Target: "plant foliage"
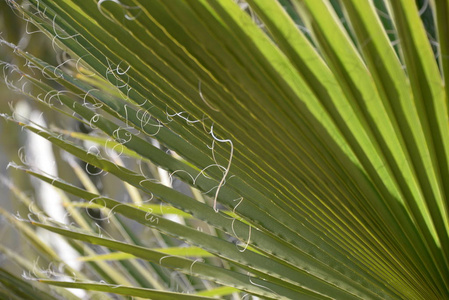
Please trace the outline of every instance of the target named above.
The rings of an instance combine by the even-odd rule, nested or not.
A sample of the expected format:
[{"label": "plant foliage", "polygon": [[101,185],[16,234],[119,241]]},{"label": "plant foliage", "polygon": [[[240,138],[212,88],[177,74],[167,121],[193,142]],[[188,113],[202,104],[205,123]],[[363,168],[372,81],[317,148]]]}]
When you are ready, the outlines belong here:
[{"label": "plant foliage", "polygon": [[[17,279],[8,273],[0,273],[0,279],[10,296],[22,287],[25,292],[32,284],[44,292],[43,283],[51,286],[52,297],[73,297],[62,287],[85,289],[93,296],[98,292],[153,299],[207,299],[211,297],[246,297],[250,294],[268,299],[438,299],[449,298],[449,131],[448,116],[449,40],[448,1],[380,0],[250,0],[242,1],[220,0],[84,0],[29,0],[25,2],[7,0],[13,11],[50,37],[54,48],[67,54],[59,66],[48,63],[7,41],[0,42],[13,51],[20,64],[3,63],[5,82],[14,89],[91,128],[90,134],[44,126],[7,115],[3,117],[42,137],[91,166],[118,178],[127,189],[129,202],[119,195],[103,195],[73,161],[71,167],[84,185],[80,187],[27,166],[14,166],[60,190],[71,222],[65,224],[57,222],[35,207],[30,218],[22,221],[5,216],[23,233],[41,257],[64,264],[65,277],[53,278],[44,272],[31,276],[42,284],[27,280],[15,286]],[[72,269],[35,234],[38,227],[58,234],[83,256],[84,266],[81,270]],[[86,213],[86,208],[99,209],[114,233],[102,234]],[[132,231],[149,226],[160,245],[150,245]],[[25,267],[30,263],[6,248],[1,251]],[[166,269],[175,270],[177,290],[170,289]],[[180,180],[192,188],[186,191],[172,187]],[[86,147],[79,141],[94,143],[98,152]],[[48,299],[49,295],[36,294],[34,299]],[[168,214],[177,215],[175,222]]]}]

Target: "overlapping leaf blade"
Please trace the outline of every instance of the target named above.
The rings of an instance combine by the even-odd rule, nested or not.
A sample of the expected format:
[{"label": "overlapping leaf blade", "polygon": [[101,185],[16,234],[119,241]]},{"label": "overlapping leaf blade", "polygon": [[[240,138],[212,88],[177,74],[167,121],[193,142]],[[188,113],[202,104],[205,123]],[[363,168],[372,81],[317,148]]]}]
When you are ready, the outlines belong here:
[{"label": "overlapping leaf blade", "polygon": [[[355,1],[295,0],[286,13],[279,0],[247,0],[253,18],[233,1],[219,0],[177,1],[41,1],[31,0],[31,4],[39,14],[23,11],[33,22],[96,74],[97,80],[80,75],[75,78],[19,50],[19,54],[60,84],[81,95],[82,102],[62,93],[56,96],[67,106],[128,149],[163,168],[212,197],[213,208],[151,181],[146,177],[86,152],[43,128],[22,125],[71,153],[135,186],[246,242],[250,248],[240,252],[230,249],[229,244],[173,223],[160,230],[189,241],[271,282],[267,297],[293,297],[305,291],[308,296],[339,298],[441,298],[448,294],[448,262],[449,128],[448,123],[446,41],[441,42],[438,66],[414,1]],[[145,224],[145,215],[139,209],[71,187],[58,179],[54,184],[87,200],[99,201],[120,214]],[[440,40],[446,31],[447,6],[437,2],[433,7]],[[185,161],[162,152],[145,139],[130,133],[131,127],[176,151]],[[112,121],[96,114],[84,101],[104,104],[103,111],[116,118]],[[39,223],[47,229],[87,241],[81,234]],[[30,78],[36,87],[49,96],[52,89],[49,85]],[[384,2],[390,22],[382,23],[378,9]],[[232,210],[234,218],[217,211],[217,202]],[[391,28],[397,31],[400,44],[391,44]],[[260,289],[244,286],[243,290],[261,295]],[[102,286],[86,284],[85,288],[108,289]],[[103,239],[95,238],[97,242],[115,248]],[[47,177],[31,172],[45,181],[51,182]],[[306,27],[309,32],[303,33],[296,26]],[[125,129],[117,120],[131,126]],[[110,90],[103,94],[97,87]],[[347,16],[346,25],[339,19]]]}]

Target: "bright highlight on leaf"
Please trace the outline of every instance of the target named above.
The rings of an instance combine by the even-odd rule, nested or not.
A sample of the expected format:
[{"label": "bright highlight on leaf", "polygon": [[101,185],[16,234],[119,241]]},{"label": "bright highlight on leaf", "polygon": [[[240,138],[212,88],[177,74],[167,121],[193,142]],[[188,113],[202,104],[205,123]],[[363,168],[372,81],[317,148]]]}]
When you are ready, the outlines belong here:
[{"label": "bright highlight on leaf", "polygon": [[[187,257],[209,257],[214,256],[206,251],[200,248],[196,247],[173,247],[171,248],[155,248],[151,249],[151,250],[171,255]],[[106,254],[83,257],[78,258],[82,261],[87,261],[108,260],[123,260],[132,258],[136,257],[128,253],[113,252],[115,253]]]},{"label": "bright highlight on leaf", "polygon": [[[107,1],[42,0],[8,1],[11,11],[51,38],[52,46],[60,56],[58,64],[6,40],[0,42],[16,61],[2,63],[6,85],[62,117],[48,128],[11,114],[2,117],[47,140],[63,151],[58,165],[71,170],[55,179],[23,159],[22,164],[10,166],[59,190],[67,223],[59,223],[25,197],[18,197],[32,209],[28,218],[14,219],[1,209],[1,213],[29,241],[38,256],[65,266],[63,273],[37,272],[38,286],[48,284],[56,294],[68,288],[84,289],[88,296],[98,292],[153,299],[205,299],[211,297],[240,300],[254,296],[268,299],[444,299],[449,297],[449,81],[448,5],[438,0],[133,0]],[[36,235],[43,230],[56,234],[79,254],[84,267],[75,271]],[[13,295],[16,278],[6,273],[0,279],[6,295]],[[5,248],[0,250],[24,266],[29,264]],[[25,291],[31,287],[28,281],[21,282]]]}]

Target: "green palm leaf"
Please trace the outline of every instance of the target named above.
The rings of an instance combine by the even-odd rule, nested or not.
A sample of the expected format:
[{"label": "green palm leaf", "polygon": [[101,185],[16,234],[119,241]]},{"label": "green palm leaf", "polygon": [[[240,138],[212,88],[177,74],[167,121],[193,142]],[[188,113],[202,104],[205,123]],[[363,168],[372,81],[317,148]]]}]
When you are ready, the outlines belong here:
[{"label": "green palm leaf", "polygon": [[[31,224],[63,236],[83,255],[80,241],[109,248],[105,254],[88,255],[92,279],[109,275],[111,282],[100,284],[84,281],[70,282],[41,278],[41,283],[147,298],[182,297],[162,289],[167,282],[159,265],[184,273],[178,282],[197,282],[192,294],[231,297],[237,290],[272,299],[442,299],[449,296],[449,131],[448,120],[447,5],[438,0],[419,6],[412,0],[371,1],[281,0],[111,1],[29,0],[26,5],[10,0],[10,5],[47,35],[71,57],[56,67],[3,40],[26,65],[5,65],[6,82],[41,103],[94,129],[95,136],[18,121],[20,125],[87,163],[113,175],[133,190],[133,205],[120,200],[119,196],[104,197],[84,179],[85,190],[25,166],[26,172],[77,198],[66,202],[77,226],[64,225],[45,218]],[[124,219],[152,228],[161,242],[169,236],[191,244],[192,256],[205,256],[202,262],[143,244]],[[119,234],[109,237],[98,236],[81,208],[98,206],[110,219]],[[141,196],[167,203],[183,222],[170,221],[162,210],[141,203]],[[102,152],[96,154],[74,143],[73,138],[96,143]],[[103,255],[128,272],[122,279],[106,266]],[[129,160],[139,162],[140,168],[119,164],[114,152]],[[190,186],[189,194],[171,187],[175,179]],[[209,232],[197,231],[195,225],[206,221]],[[35,69],[45,75],[45,81],[35,77]],[[141,287],[131,287],[131,282],[141,282]],[[165,170],[171,183],[163,182]],[[214,282],[234,288],[219,288]],[[201,296],[184,295],[193,299]]]}]

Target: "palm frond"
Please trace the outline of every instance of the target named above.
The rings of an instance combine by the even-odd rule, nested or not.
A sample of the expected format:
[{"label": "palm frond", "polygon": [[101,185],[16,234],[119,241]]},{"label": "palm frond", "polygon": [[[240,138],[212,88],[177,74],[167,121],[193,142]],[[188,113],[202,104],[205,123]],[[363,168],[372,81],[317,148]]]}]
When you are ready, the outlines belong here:
[{"label": "palm frond", "polygon": [[[67,53],[68,58],[57,67],[8,42],[1,42],[26,64],[17,66],[4,63],[5,79],[8,85],[93,130],[88,136],[69,128],[48,127],[4,116],[92,166],[117,177],[127,187],[134,204],[124,202],[118,195],[106,196],[85,182],[83,189],[29,167],[17,167],[77,199],[65,201],[76,226],[58,223],[44,216],[30,224],[61,235],[84,256],[82,246],[90,249],[88,277],[94,280],[107,276],[111,281],[105,284],[82,280],[72,282],[41,278],[41,283],[147,298],[169,299],[173,297],[199,299],[224,294],[230,298],[236,290],[271,299],[442,299],[449,296],[449,133],[448,118],[447,5],[440,1],[386,0],[382,1],[274,0],[198,0],[194,1],[126,0],[116,1],[28,0],[26,4],[8,0],[10,7],[51,38],[54,45]],[[143,244],[124,218],[151,228],[164,244],[170,236],[191,246],[190,257]],[[118,233],[107,237],[98,234],[83,211],[85,207],[100,209]],[[160,266],[180,271],[178,281],[195,296],[165,291],[167,282]],[[84,243],[106,246],[104,256],[127,273],[116,278],[99,254]],[[168,213],[142,203],[141,196],[175,207]],[[81,145],[78,140],[96,143],[97,153]],[[190,190],[172,188],[175,181],[182,181]],[[154,274],[152,280],[145,279],[146,268]],[[207,233],[195,228],[207,222]],[[36,71],[45,76],[45,80],[37,79]],[[178,249],[180,241],[166,248]],[[169,220],[174,212],[178,221]]]}]

